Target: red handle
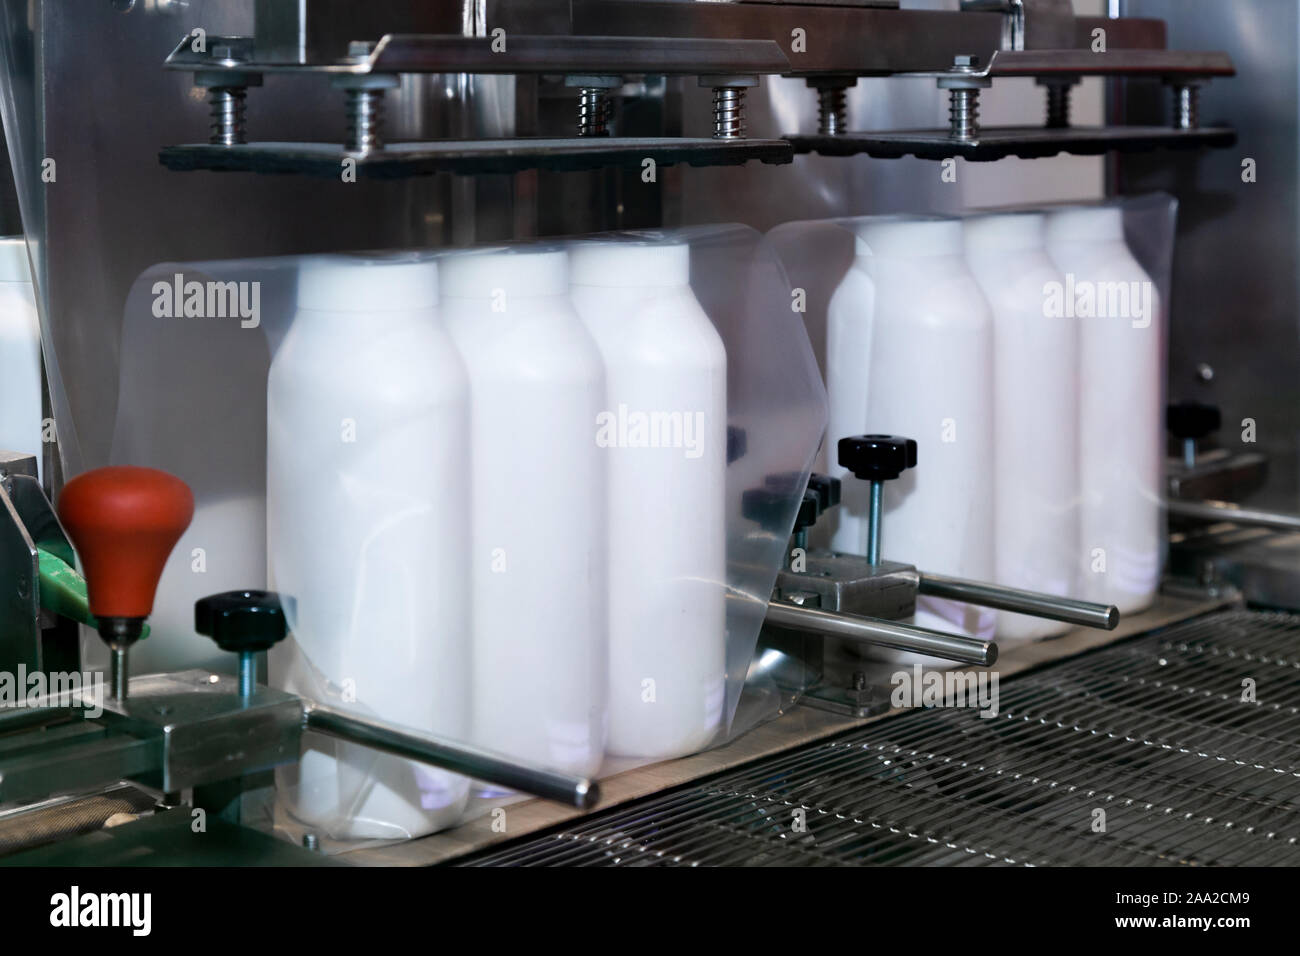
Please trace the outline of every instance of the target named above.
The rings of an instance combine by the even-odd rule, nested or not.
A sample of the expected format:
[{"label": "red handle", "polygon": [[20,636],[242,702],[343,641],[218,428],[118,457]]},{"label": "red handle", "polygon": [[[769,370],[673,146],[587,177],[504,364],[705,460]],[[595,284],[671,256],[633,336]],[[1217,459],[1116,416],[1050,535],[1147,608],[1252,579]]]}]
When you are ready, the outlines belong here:
[{"label": "red handle", "polygon": [[157,585],[168,557],[193,517],[194,498],[187,484],[162,470],[130,466],[113,466],[85,472],[67,483],[58,499],[59,516],[82,561],[91,613],[100,618],[145,618],[151,613]]}]

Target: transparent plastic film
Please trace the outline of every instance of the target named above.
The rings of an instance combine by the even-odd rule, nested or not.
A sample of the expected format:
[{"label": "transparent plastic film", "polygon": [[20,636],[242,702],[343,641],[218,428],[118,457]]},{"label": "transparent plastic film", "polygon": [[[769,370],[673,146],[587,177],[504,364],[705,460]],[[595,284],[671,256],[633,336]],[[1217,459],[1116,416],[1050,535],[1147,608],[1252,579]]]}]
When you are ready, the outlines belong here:
[{"label": "transparent plastic film", "polygon": [[[350,713],[488,749],[530,765],[588,777],[689,754],[729,739],[761,717],[762,703],[736,717],[766,606],[825,423],[826,397],[782,268],[763,236],[745,227],[718,226],[471,249],[352,254],[158,265],[136,280],[127,303],[114,459],[172,470],[196,491],[196,518],[162,576],[151,637],[137,648],[141,670],[233,666],[193,630],[193,601],[211,592],[266,586],[282,595],[292,634],[268,654],[271,684]],[[499,806],[509,796],[493,786],[309,732],[300,764],[279,769],[274,823],[295,839],[308,831],[331,847],[420,836]],[[745,491],[775,488],[757,507]]]},{"label": "transparent plastic film", "polygon": [[[1153,601],[1162,564],[1159,503],[1163,472],[1165,310],[1172,262],[1176,202],[1161,194],[1097,204],[980,209],[961,217],[881,216],[785,224],[767,234],[805,305],[804,318],[829,394],[829,427],[817,468],[842,479],[841,504],[822,518],[810,533],[812,544],[862,556],[868,552],[871,486],[838,462],[837,442],[849,435],[882,434],[917,440],[917,466],[882,484],[881,556],[928,572],[1117,605],[1122,613],[1135,613]],[[920,595],[915,622],[939,630],[1009,643],[1056,636],[1067,628],[1057,623]],[[868,652],[875,659],[911,662],[913,657],[881,649]]]}]

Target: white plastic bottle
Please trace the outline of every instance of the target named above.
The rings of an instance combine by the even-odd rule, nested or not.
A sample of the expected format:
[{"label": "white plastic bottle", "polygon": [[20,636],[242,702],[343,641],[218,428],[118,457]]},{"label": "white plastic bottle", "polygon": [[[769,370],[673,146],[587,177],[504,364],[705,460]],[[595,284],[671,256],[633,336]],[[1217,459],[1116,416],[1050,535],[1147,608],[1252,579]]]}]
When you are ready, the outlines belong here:
[{"label": "white plastic bottle", "polygon": [[42,412],[42,372],[39,320],[25,241],[22,237],[0,238],[0,450],[30,454],[36,457],[38,474],[43,475]]},{"label": "white plastic bottle", "polygon": [[[347,709],[427,732],[467,741],[470,727],[470,581],[463,551],[469,539],[468,500],[469,410],[467,377],[456,349],[438,321],[438,266],[428,257],[397,255],[386,257],[325,256],[303,260],[298,279],[298,312],[273,361],[268,380],[268,560],[272,587],[292,600],[293,638],[272,651],[272,678],[278,685]],[[422,764],[310,734],[301,764],[285,777],[288,808],[298,819],[336,838],[390,838],[421,835],[457,822],[467,797],[469,780]]]},{"label": "white plastic bottle", "polygon": [[[918,441],[918,465],[884,486],[882,558],[913,564],[923,571],[987,581],[994,574],[992,318],[982,293],[965,262],[962,223],[957,220],[923,218],[867,220],[860,226],[859,264],[875,289],[866,395],[866,433],[901,435]],[[994,613],[972,605],[924,597],[917,601],[916,624],[944,631],[986,638],[993,633]],[[879,656],[906,661],[918,660],[914,656],[881,651]],[[864,539],[854,553],[866,554]]]},{"label": "white plastic bottle", "polygon": [[443,316],[469,371],[472,413],[472,543],[462,556],[472,568],[473,644],[473,735],[481,746],[552,768],[580,774],[594,773],[602,760],[606,731],[607,640],[605,459],[596,445],[596,419],[604,404],[604,374],[598,349],[570,303],[567,252],[550,247],[521,247],[456,253],[442,260]]},{"label": "white plastic bottle", "polygon": [[607,462],[609,489],[609,752],[621,756],[664,759],[693,752],[707,744],[720,728],[725,700],[725,596],[726,352],[722,340],[690,288],[690,248],[686,244],[631,241],[577,243],[571,250],[573,303],[601,351],[606,373],[606,399],[598,421],[597,442]]},{"label": "white plastic bottle", "polygon": [[1160,576],[1164,440],[1163,427],[1163,314],[1157,289],[1125,244],[1122,210],[1117,207],[1084,207],[1059,210],[1048,217],[1048,250],[1065,279],[1058,310],[1078,318],[1080,329],[1080,483],[1082,496],[1080,526],[1080,558],[1084,598],[1117,605],[1121,614],[1142,611],[1154,601]]},{"label": "white plastic bottle", "polygon": [[[991,214],[965,220],[966,258],[987,299],[994,317],[994,355],[995,461],[994,466],[996,583],[1068,597],[1078,594],[1079,475],[1078,470],[1078,320],[1048,313],[1048,295],[1065,281],[1047,254],[1042,213]],[[999,615],[997,637],[1007,641],[1037,639],[1068,631],[1069,625],[1003,611]]]},{"label": "white plastic bottle", "polygon": [[869,485],[856,479],[838,463],[837,448],[840,438],[868,434],[867,385],[872,350],[871,345],[872,318],[875,310],[875,288],[867,269],[867,250],[860,237],[855,237],[857,253],[851,266],[834,293],[828,306],[825,372],[829,406],[826,442],[828,473],[841,480],[841,506],[830,509],[818,523],[827,525],[832,550],[853,554],[865,554],[870,504]]}]

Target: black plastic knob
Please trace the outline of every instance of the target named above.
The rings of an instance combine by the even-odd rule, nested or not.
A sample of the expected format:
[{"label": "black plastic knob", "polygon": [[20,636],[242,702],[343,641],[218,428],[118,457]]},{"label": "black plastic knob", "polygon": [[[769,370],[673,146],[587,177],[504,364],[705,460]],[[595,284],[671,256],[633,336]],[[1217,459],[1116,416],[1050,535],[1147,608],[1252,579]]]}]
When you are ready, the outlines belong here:
[{"label": "black plastic knob", "polygon": [[195,602],[195,628],[198,633],[211,637],[222,650],[235,653],[265,651],[283,639],[289,630],[281,596],[274,592],[249,590],[226,592],[205,597]]},{"label": "black plastic knob", "polygon": [[787,496],[773,487],[747,488],[742,495],[742,516],[765,527],[773,527],[775,517],[787,500]]},{"label": "black plastic knob", "polygon": [[1219,429],[1221,424],[1221,413],[1217,406],[1196,402],[1177,402],[1168,405],[1166,419],[1167,428],[1177,439],[1200,439],[1206,437]]},{"label": "black plastic knob", "polygon": [[810,489],[801,501],[796,515],[794,527],[795,532],[803,531],[815,524],[821,512],[820,503],[817,492]]},{"label": "black plastic knob", "polygon": [[839,504],[841,499],[841,483],[838,478],[814,473],[810,477],[808,483],[808,490],[816,492],[819,504],[819,510],[823,512]]},{"label": "black plastic knob", "polygon": [[838,463],[852,472],[858,479],[870,481],[886,481],[898,478],[903,471],[917,466],[917,444],[915,440],[903,437],[882,435],[865,435],[842,438],[838,444]]}]

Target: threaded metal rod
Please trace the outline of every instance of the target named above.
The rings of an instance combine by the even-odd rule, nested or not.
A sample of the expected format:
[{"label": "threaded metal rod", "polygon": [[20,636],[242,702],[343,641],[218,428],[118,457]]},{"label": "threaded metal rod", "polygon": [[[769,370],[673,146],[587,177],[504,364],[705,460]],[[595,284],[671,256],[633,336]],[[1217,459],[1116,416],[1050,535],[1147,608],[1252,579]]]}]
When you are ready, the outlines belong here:
[{"label": "threaded metal rod", "polygon": [[964,141],[974,139],[978,133],[978,107],[979,89],[950,89],[950,137]]},{"label": "threaded metal rod", "polygon": [[716,87],[714,91],[713,99],[714,119],[714,139],[735,139],[744,138],[746,131],[744,112],[746,92],[744,87]]},{"label": "threaded metal rod", "polygon": [[1046,84],[1046,127],[1054,129],[1068,128],[1070,124],[1070,113],[1072,85],[1057,83]]},{"label": "threaded metal rod", "polygon": [[1190,130],[1199,128],[1199,87],[1193,84],[1183,84],[1173,86],[1174,125],[1175,129]]},{"label": "threaded metal rod", "polygon": [[879,565],[880,561],[881,543],[883,516],[883,482],[873,480],[870,484],[870,506],[868,526],[867,559],[871,565]]},{"label": "threaded metal rod", "polygon": [[246,90],[242,87],[214,87],[209,90],[210,116],[210,144],[228,146],[246,143],[245,113],[246,101]]},{"label": "threaded metal rod", "polygon": [[842,87],[823,87],[818,90],[819,98],[819,124],[818,131],[820,135],[833,136],[842,134],[847,128],[847,104],[846,89]]},{"label": "threaded metal rod", "polygon": [[384,89],[345,89],[345,98],[347,125],[347,149],[352,152],[363,153],[383,148]]},{"label": "threaded metal rod", "polygon": [[582,137],[608,136],[607,124],[609,112],[609,100],[606,90],[598,87],[584,87],[579,89],[578,112],[578,135]]}]

